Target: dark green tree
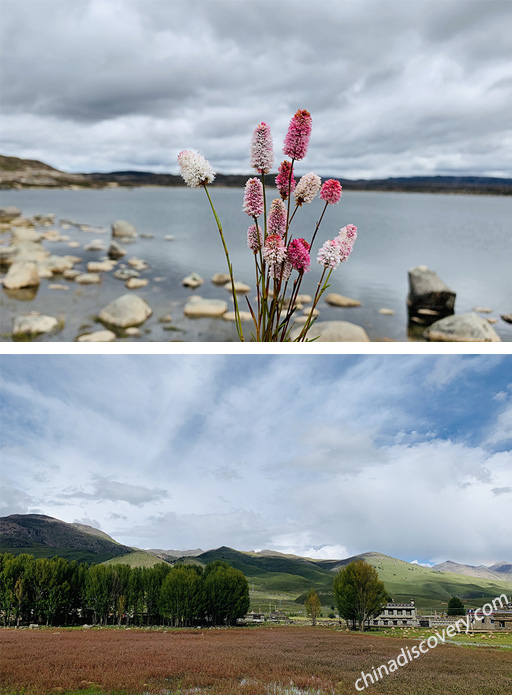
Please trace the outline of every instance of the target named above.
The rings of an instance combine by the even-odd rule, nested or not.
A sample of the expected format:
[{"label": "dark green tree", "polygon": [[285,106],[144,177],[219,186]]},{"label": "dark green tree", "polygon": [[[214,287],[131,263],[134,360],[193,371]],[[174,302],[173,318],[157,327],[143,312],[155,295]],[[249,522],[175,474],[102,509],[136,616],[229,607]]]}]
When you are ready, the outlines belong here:
[{"label": "dark green tree", "polygon": [[201,617],[202,608],[201,603],[201,568],[194,565],[176,564],[166,576],[161,587],[161,611],[171,622],[175,626],[189,626]]},{"label": "dark green tree", "polygon": [[357,560],[340,569],[334,580],[333,585],[339,615],[347,621],[351,621],[353,626],[357,625],[360,631],[364,631],[365,623],[371,618],[379,615],[389,599],[384,584],[380,581],[376,569],[362,560]]},{"label": "dark green tree", "polygon": [[234,625],[237,619],[244,616],[247,612],[250,604],[249,593],[249,586],[246,578],[241,571],[235,569],[223,561],[216,560],[206,566],[202,576],[202,585],[205,614],[208,622],[214,625]]},{"label": "dark green tree", "polygon": [[452,597],[448,603],[448,616],[461,616],[465,615],[465,610],[464,605],[461,600],[457,597]]}]

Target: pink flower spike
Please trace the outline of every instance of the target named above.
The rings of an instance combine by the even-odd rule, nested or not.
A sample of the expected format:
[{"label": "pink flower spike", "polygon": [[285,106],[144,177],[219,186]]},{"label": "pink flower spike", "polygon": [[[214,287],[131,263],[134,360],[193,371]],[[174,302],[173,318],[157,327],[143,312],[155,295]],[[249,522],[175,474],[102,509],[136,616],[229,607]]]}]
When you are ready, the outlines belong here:
[{"label": "pink flower spike", "polygon": [[279,235],[275,234],[267,235],[263,251],[263,257],[266,262],[271,265],[280,264],[286,259],[286,251],[283,238]]},{"label": "pink flower spike", "polygon": [[278,175],[276,178],[275,182],[282,199],[286,200],[291,193],[295,188],[296,182],[293,176],[293,169],[290,183],[290,174],[291,164],[288,160],[284,160],[279,166]]},{"label": "pink flower spike", "polygon": [[270,126],[263,122],[254,129],[251,144],[251,157],[250,161],[251,165],[258,173],[262,174],[269,173],[273,165],[274,160],[273,143]]},{"label": "pink flower spike", "polygon": [[215,172],[208,161],[201,155],[189,150],[184,150],[179,153],[177,158],[180,169],[181,176],[189,187],[198,187],[208,183],[212,183],[215,177]]},{"label": "pink flower spike", "polygon": [[259,217],[262,213],[264,208],[263,195],[263,187],[261,181],[256,178],[252,178],[246,181],[243,210],[251,217]]},{"label": "pink flower spike", "polygon": [[309,251],[310,245],[303,239],[294,239],[289,243],[287,259],[293,268],[302,273],[308,272],[310,269],[311,260]]},{"label": "pink flower spike", "polygon": [[270,234],[277,234],[281,236],[284,236],[286,229],[287,214],[285,205],[280,198],[275,198],[271,204],[268,219],[267,227]]},{"label": "pink flower spike", "polygon": [[337,204],[340,200],[342,193],[342,187],[338,180],[330,179],[325,181],[321,188],[320,197],[324,201],[329,204]]},{"label": "pink flower spike", "polygon": [[340,240],[347,240],[353,244],[357,238],[357,228],[354,224],[350,224],[340,229],[339,236]]},{"label": "pink flower spike", "polygon": [[283,151],[285,155],[292,159],[299,160],[303,159],[306,155],[310,138],[312,121],[310,113],[306,110],[298,110],[291,119],[288,131],[285,139]]},{"label": "pink flower spike", "polygon": [[317,257],[317,261],[326,268],[336,268],[342,260],[342,256],[339,237],[335,239],[328,240],[323,244],[318,253]]},{"label": "pink flower spike", "polygon": [[247,234],[247,243],[249,248],[255,253],[262,249],[264,241],[263,238],[263,230],[259,227],[254,224],[249,227]]},{"label": "pink flower spike", "polygon": [[321,180],[319,176],[311,172],[301,177],[295,190],[294,195],[296,203],[300,206],[304,203],[311,203],[318,193],[321,186]]}]

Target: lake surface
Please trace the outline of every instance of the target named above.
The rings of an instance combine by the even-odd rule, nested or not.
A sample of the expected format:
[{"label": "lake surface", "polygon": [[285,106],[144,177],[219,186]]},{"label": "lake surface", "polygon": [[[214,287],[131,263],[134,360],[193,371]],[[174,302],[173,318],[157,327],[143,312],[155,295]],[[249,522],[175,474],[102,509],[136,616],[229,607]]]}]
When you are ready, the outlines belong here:
[{"label": "lake surface", "polygon": [[[358,227],[358,238],[351,257],[332,274],[330,291],[361,300],[360,308],[335,309],[320,301],[321,320],[345,319],[363,326],[373,340],[392,339],[402,341],[418,339],[420,334],[409,333],[406,306],[408,268],[423,264],[432,268],[457,294],[455,313],[465,313],[480,305],[490,307],[498,320],[494,327],[503,340],[512,341],[512,326],[499,319],[501,313],[512,313],[512,197],[398,193],[350,192],[345,193],[339,205],[329,207],[317,237],[316,247],[337,234],[341,226],[351,222]],[[143,326],[142,340],[236,340],[234,326],[222,320],[201,319],[193,321],[183,318],[183,305],[193,292],[180,286],[182,278],[194,271],[205,278],[205,284],[194,292],[200,296],[230,299],[227,291],[210,283],[212,274],[227,271],[219,236],[206,196],[201,189],[176,188],[100,189],[96,190],[39,190],[1,191],[2,205],[16,205],[27,216],[39,213],[56,213],[56,220],[67,218],[79,223],[108,228],[115,219],[129,220],[141,234],[155,235],[153,239],[139,238],[127,247],[129,255],[145,259],[152,267],[140,275],[150,279],[149,286],[136,292],[152,306],[155,315]],[[43,340],[74,340],[81,326],[90,323],[92,331],[100,328],[93,317],[112,299],[128,291],[109,272],[100,286],[78,286],[71,282],[69,292],[47,290],[48,280],[43,280],[35,298],[24,302],[2,293],[3,339],[13,316],[33,309],[66,318],[64,331]],[[250,219],[242,212],[243,190],[211,187],[211,194],[224,227],[236,278],[255,287],[253,254],[246,247],[246,232]],[[292,224],[293,236],[310,239],[324,203],[317,200],[299,210]],[[77,254],[85,262],[101,258],[105,253],[68,249],[65,243],[43,242],[55,254]],[[301,292],[313,294],[322,268],[314,261],[302,284]],[[101,236],[72,227],[61,232],[84,245]],[[173,317],[173,331],[166,331],[157,318],[170,312]],[[395,316],[383,316],[378,313],[384,307],[394,310]],[[276,189],[270,189],[268,199],[276,197]],[[165,235],[174,235],[175,241],[165,241]],[[107,247],[110,232],[103,235]]]}]

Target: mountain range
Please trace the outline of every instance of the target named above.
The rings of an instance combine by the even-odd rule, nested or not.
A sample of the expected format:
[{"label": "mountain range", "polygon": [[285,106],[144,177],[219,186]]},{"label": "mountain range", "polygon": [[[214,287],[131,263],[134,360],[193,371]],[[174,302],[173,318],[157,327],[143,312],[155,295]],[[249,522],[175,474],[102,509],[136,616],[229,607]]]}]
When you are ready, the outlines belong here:
[{"label": "mountain range", "polygon": [[489,567],[462,565],[448,561],[430,568],[375,552],[369,552],[338,560],[318,560],[266,550],[243,552],[224,546],[210,550],[144,550],[120,544],[104,532],[84,524],[64,522],[45,515],[27,514],[0,518],[0,551],[16,554],[26,553],[39,557],[58,556],[89,563],[126,564],[133,566],[152,566],[160,562],[181,562],[205,564],[218,559],[224,560],[244,573],[251,585],[253,598],[261,601],[282,599],[302,603],[308,590],[313,587],[317,590],[324,604],[332,603],[332,580],[338,569],[357,559],[362,559],[376,568],[390,595],[397,601],[404,601],[414,597],[418,606],[425,608],[443,608],[451,596],[459,596],[467,606],[477,607],[503,593],[512,595],[512,563],[498,562]]},{"label": "mountain range", "polygon": [[[0,155],[0,188],[87,188],[157,186],[184,186],[183,181],[180,175],[138,171],[125,171],[82,173],[66,173],[40,161]],[[338,178],[343,187],[349,190],[463,193],[505,195],[512,195],[512,179],[506,178],[475,176],[417,176],[367,180],[363,179],[354,180]],[[214,185],[243,188],[249,175],[225,174],[218,173]]]}]

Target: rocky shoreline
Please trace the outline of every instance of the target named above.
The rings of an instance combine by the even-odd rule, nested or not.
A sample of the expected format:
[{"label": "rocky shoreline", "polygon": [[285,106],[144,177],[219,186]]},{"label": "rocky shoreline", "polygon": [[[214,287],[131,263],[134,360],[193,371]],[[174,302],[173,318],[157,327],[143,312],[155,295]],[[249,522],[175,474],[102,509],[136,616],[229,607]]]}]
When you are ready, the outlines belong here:
[{"label": "rocky shoreline", "polygon": [[[0,264],[3,277],[1,340],[48,340],[90,342],[111,342],[116,340],[187,341],[237,341],[229,276],[222,272],[213,274],[209,283],[195,271],[178,281],[159,276],[147,261],[131,251],[150,242],[154,235],[139,233],[129,221],[115,220],[109,229],[57,218],[54,214],[38,214],[26,218],[18,208],[1,208],[0,213]],[[442,340],[501,341],[490,324],[497,321],[476,315],[444,316],[432,305],[432,277],[427,272],[428,281],[416,283],[416,303],[420,307],[409,328],[409,340]],[[361,305],[358,300],[330,292],[315,312],[319,315],[310,336],[324,342],[367,342],[371,339],[363,327],[349,321],[331,320]],[[313,299],[304,293],[297,298],[295,321],[298,330],[305,321]],[[241,311],[246,331],[246,339],[250,340],[252,321],[249,311]],[[241,297],[254,291],[251,286],[238,280],[235,287]],[[394,316],[394,310],[383,307],[377,312],[384,316]],[[161,241],[172,243],[175,238],[167,234]],[[511,323],[512,318],[504,314],[502,319]],[[443,328],[441,320],[453,322]],[[438,278],[434,283],[434,290],[439,290]],[[483,313],[488,309],[476,308]]]}]

